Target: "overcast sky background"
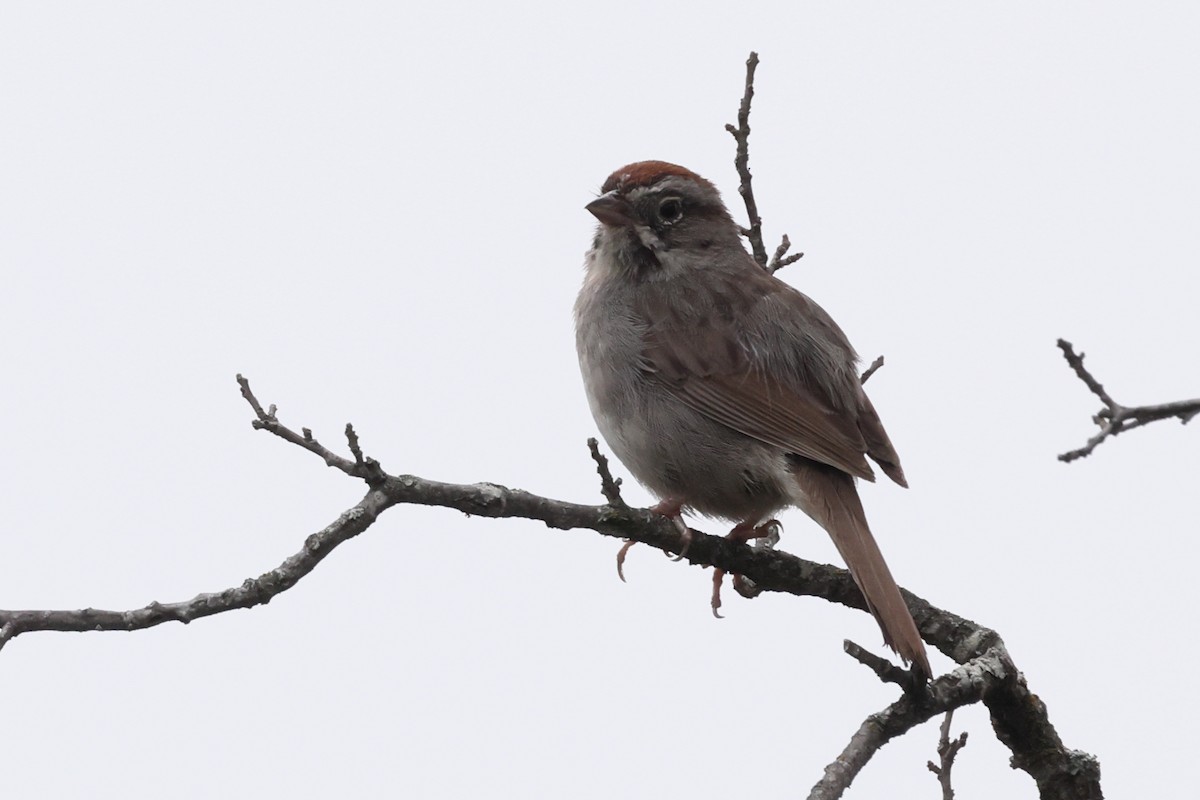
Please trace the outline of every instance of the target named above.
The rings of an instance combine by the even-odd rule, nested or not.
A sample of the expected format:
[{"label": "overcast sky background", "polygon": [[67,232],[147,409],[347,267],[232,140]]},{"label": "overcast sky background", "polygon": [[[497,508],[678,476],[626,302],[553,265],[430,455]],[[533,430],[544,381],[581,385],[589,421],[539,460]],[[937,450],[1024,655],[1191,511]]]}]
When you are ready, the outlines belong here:
[{"label": "overcast sky background", "polygon": [[[251,425],[233,377],[240,370],[285,422],[339,448],[347,420],[386,469],[447,481],[492,481],[575,502],[602,501],[584,440],[595,433],[576,371],[571,310],[594,220],[583,208],[613,168],[645,157],[680,162],[716,182],[740,217],[730,136],[749,50],[761,52],[751,149],[769,247],[786,231],[806,257],[783,275],[833,313],[865,359],[888,357],[869,387],[913,486],[863,486],[869,518],[899,581],[931,602],[999,630],[1067,745],[1099,756],[1108,797],[1179,797],[1200,739],[1196,726],[1196,430],[1164,422],[1106,443],[1087,461],[1063,466],[1054,455],[1085,442],[1098,404],[1064,364],[1054,339],[1072,339],[1119,402],[1163,402],[1197,395],[1196,229],[1200,203],[1200,9],[1193,4],[1063,3],[514,3],[6,3],[0,6],[0,434],[4,447],[0,608],[127,608],[224,589],[273,567],[360,497],[364,487]],[[406,797],[797,797],[805,794],[864,718],[896,695],[840,651],[843,637],[882,649],[869,616],[808,598],[727,596],[724,622],[708,613],[709,573],[635,547],[618,582],[613,539],[516,520],[469,519],[449,510],[399,507],[269,606],[131,634],[27,634],[0,651],[5,794],[13,798]],[[886,748],[858,778],[850,797],[935,797],[936,720]],[[972,735],[954,773],[961,798],[1036,797],[1031,779],[1010,769],[980,707],[955,718]],[[806,557],[839,563],[824,533],[792,510],[781,547]],[[651,500],[629,480],[629,502]]]}]

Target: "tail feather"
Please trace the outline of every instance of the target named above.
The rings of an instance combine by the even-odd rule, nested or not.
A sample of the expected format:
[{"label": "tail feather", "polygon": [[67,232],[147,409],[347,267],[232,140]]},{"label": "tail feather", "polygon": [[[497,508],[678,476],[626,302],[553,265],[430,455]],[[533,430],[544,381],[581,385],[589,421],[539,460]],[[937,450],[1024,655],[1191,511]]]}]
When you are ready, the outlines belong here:
[{"label": "tail feather", "polygon": [[885,643],[900,655],[905,662],[917,665],[927,677],[932,676],[925,647],[909,610],[870,530],[852,476],[817,462],[794,463],[794,472],[801,496],[799,506],[828,532],[883,633]]}]

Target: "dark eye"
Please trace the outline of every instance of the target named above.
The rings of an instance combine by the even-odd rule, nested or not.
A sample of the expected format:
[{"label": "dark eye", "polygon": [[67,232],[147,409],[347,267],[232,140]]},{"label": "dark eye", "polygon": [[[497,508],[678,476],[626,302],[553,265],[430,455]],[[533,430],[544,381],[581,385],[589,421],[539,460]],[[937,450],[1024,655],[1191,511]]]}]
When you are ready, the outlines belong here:
[{"label": "dark eye", "polygon": [[658,207],[658,215],[661,221],[668,224],[678,221],[683,215],[683,207],[680,198],[670,197],[663,200]]}]

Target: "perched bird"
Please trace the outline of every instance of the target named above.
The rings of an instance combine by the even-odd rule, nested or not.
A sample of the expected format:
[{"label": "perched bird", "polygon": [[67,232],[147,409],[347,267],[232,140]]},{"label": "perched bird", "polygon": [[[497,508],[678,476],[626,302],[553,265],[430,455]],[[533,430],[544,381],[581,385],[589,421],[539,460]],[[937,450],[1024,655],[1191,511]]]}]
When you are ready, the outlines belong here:
[{"label": "perched bird", "polygon": [[586,260],[586,275],[575,306],[577,349],[588,401],[600,431],[616,456],[661,502],[655,510],[677,518],[684,509],[735,523],[731,536],[752,539],[758,526],[784,507],[798,506],[829,533],[883,632],[885,642],[927,676],[932,675],[922,639],[866,521],[854,479],[875,480],[868,456],[896,483],[907,486],[898,456],[857,376],[857,356],[841,329],[817,303],[767,272],[743,248],[739,230],[712,183],[682,167],[661,161],[644,161],[616,169],[587,208],[600,222]]}]

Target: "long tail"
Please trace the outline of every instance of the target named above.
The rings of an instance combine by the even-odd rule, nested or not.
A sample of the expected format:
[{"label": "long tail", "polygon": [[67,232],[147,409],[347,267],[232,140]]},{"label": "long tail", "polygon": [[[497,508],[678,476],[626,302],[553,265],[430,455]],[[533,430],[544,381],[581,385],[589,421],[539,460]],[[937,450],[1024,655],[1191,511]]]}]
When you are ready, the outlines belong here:
[{"label": "long tail", "polygon": [[852,477],[838,469],[804,459],[801,463],[794,463],[794,472],[800,491],[802,509],[828,532],[882,630],[885,643],[898,653],[905,663],[915,663],[927,677],[932,676],[925,647],[909,610],[870,530]]}]

